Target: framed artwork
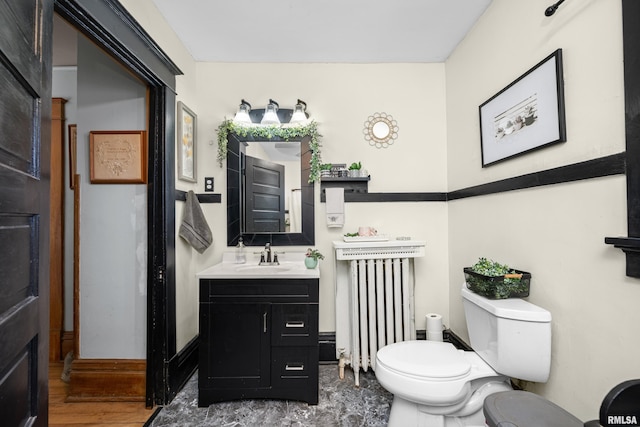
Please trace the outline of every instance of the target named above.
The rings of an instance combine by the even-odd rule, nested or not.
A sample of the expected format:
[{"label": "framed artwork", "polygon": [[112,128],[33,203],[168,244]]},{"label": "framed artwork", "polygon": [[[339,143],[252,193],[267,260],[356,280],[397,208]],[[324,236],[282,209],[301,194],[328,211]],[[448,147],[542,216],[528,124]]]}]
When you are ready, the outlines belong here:
[{"label": "framed artwork", "polygon": [[76,124],[68,124],[68,146],[69,170],[70,188],[74,190],[74,177],[76,173],[77,163],[76,156],[77,158],[77,128]]},{"label": "framed artwork", "polygon": [[566,126],[565,119],[562,62],[562,50],[558,49],[484,103],[479,106],[482,160],[482,167],[484,167],[553,144],[566,141]]},{"label": "framed artwork", "polygon": [[90,183],[105,184],[146,183],[147,161],[147,138],[146,131],[90,131]]},{"label": "framed artwork", "polygon": [[177,127],[177,141],[178,163],[178,179],[191,182],[197,182],[196,167],[197,125],[197,115],[181,102],[178,102]]}]

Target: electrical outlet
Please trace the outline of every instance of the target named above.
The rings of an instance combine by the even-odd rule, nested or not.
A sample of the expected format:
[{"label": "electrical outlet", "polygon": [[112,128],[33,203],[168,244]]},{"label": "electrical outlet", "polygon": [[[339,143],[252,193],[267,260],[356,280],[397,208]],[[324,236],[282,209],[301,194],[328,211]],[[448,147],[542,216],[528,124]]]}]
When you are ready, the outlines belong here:
[{"label": "electrical outlet", "polygon": [[204,191],[207,192],[213,192],[214,190],[214,178],[212,177],[205,177],[204,180]]}]

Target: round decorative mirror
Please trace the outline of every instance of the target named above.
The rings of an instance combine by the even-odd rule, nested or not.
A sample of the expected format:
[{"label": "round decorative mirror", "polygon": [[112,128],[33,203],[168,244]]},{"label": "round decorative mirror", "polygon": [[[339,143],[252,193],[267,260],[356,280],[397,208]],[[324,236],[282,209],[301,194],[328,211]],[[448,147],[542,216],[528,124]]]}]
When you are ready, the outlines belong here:
[{"label": "round decorative mirror", "polygon": [[386,148],[394,142],[398,135],[399,128],[392,116],[385,113],[376,113],[368,118],[366,122],[365,120],[363,132],[367,141],[378,148]]}]

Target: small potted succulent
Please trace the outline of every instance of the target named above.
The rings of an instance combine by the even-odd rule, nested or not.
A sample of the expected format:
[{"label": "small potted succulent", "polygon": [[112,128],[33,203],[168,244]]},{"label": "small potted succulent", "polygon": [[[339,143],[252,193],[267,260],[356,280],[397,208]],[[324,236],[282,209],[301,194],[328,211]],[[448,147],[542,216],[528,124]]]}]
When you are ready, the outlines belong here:
[{"label": "small potted succulent", "polygon": [[361,162],[354,162],[349,166],[348,171],[349,177],[359,177],[360,175],[361,166]]},{"label": "small potted succulent", "polygon": [[363,169],[362,168],[361,162],[353,162],[349,167],[349,176],[352,177],[366,177],[368,173],[367,174],[367,170]]},{"label": "small potted succulent", "polygon": [[321,177],[331,177],[332,175],[332,164],[330,163],[320,164],[320,173]]},{"label": "small potted succulent", "polygon": [[310,248],[309,247],[305,255],[305,265],[308,269],[312,269],[317,267],[318,261],[324,259],[324,255],[321,254],[318,250]]}]

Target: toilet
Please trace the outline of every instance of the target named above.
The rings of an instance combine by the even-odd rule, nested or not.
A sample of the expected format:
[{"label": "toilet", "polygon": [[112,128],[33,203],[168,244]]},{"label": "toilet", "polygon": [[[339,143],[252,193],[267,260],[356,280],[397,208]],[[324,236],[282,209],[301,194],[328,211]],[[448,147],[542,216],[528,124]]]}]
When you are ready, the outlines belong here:
[{"label": "toilet", "polygon": [[536,382],[547,382],[550,370],[551,336],[551,314],[546,310],[521,299],[490,300],[470,291],[463,285],[461,292],[471,346],[475,351],[458,350],[450,343],[435,341],[404,341],[385,346],[377,352],[375,374],[380,384],[394,395],[388,426],[393,427],[421,426],[425,427],[486,426],[482,409],[485,398],[491,394],[511,390],[510,377]]}]

